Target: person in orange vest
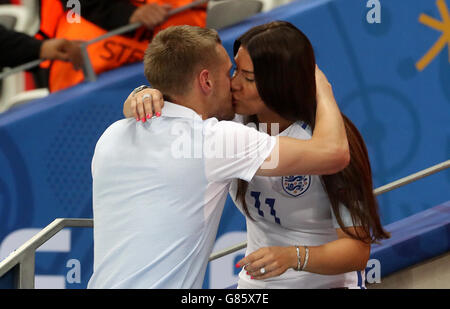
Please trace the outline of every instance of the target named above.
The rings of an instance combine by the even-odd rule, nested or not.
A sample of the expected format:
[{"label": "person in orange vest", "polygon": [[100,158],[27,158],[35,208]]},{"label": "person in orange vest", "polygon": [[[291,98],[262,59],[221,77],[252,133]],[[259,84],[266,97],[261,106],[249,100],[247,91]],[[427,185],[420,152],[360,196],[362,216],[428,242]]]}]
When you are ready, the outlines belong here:
[{"label": "person in orange vest", "polygon": [[[146,49],[153,36],[161,30],[173,25],[188,25],[206,27],[206,5],[189,10],[169,17],[170,10],[189,4],[194,0],[80,0],[76,1],[62,0],[41,0],[41,26],[37,38],[63,38],[71,40],[89,41],[119,27],[129,24],[139,22],[145,25],[134,32],[127,34],[114,36],[88,46],[88,54],[94,70],[98,74],[131,63],[142,61]],[[84,80],[84,73],[80,70],[76,71],[71,65],[61,61],[54,61],[46,64],[49,69],[48,87],[51,93],[78,84]]]}]

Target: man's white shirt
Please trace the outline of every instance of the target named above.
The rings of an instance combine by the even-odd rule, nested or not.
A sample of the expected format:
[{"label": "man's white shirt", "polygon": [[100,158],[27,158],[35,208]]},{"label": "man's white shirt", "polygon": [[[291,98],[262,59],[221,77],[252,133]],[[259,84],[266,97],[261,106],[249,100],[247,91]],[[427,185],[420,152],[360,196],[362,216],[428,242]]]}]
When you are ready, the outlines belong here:
[{"label": "man's white shirt", "polygon": [[276,138],[237,123],[212,118],[204,120],[191,109],[166,101],[161,116],[143,124],[133,119],[126,119],[115,122],[106,130],[97,143],[92,163],[94,231],[94,271],[87,288],[201,288],[209,257],[213,247],[220,219],[231,181],[237,178],[250,181],[276,144]]}]

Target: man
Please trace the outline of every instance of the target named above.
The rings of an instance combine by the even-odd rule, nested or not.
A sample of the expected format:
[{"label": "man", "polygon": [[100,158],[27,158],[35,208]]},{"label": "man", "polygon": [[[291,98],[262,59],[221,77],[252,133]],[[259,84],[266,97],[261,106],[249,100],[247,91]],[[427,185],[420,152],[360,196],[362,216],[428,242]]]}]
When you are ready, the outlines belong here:
[{"label": "man", "polygon": [[344,126],[330,87],[320,82],[315,133],[309,141],[280,137],[273,137],[237,123],[217,119],[232,119],[234,115],[231,99],[229,75],[232,65],[216,31],[199,27],[177,26],[162,31],[152,41],[144,58],[145,74],[151,84],[167,96],[162,115],[143,124],[132,119],[120,120],[109,127],[98,141],[92,163],[94,228],[94,272],[88,284],[88,288],[201,288],[209,256],[212,249],[231,180],[237,178],[249,181],[254,175],[277,176],[296,174],[321,174],[334,173],[347,165],[349,160],[348,147]]}]

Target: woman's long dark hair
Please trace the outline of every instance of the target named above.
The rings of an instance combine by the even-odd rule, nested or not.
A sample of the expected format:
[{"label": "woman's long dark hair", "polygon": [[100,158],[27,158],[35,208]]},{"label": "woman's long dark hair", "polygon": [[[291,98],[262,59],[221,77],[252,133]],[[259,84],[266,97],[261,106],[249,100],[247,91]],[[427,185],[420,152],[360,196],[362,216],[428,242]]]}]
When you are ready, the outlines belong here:
[{"label": "woman's long dark hair", "polygon": [[[252,28],[236,40],[234,44],[234,54],[236,55],[240,45],[248,51],[253,63],[256,85],[261,98],[269,108],[287,120],[305,122],[314,130],[315,125],[316,105],[315,57],[313,49],[309,40],[298,28],[287,22],[277,21]],[[390,234],[383,229],[378,212],[378,204],[373,192],[372,174],[367,150],[363,139],[357,128],[347,117],[343,115],[351,156],[349,165],[339,173],[321,176],[322,183],[331,203],[333,211],[340,226],[349,236],[363,241],[372,243],[382,239],[389,238]],[[351,214],[354,226],[361,226],[366,234],[353,236],[344,225],[339,210],[340,204],[347,208]],[[245,196],[248,186],[247,182],[239,180],[236,198],[242,202],[244,210],[248,217],[252,219],[245,201]],[[259,123],[254,115],[246,118],[246,122]]]}]

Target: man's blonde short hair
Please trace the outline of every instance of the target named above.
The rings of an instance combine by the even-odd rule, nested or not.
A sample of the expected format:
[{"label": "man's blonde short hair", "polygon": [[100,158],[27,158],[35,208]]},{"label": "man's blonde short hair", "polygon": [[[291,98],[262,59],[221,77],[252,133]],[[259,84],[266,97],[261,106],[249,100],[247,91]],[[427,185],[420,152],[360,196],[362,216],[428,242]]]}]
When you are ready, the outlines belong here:
[{"label": "man's blonde short hair", "polygon": [[145,75],[152,87],[158,89],[166,96],[181,95],[188,91],[194,77],[198,70],[217,65],[219,57],[217,51],[217,44],[222,44],[217,31],[211,29],[184,25],[182,26],[172,26],[158,33],[149,45],[144,57],[144,67]]}]

